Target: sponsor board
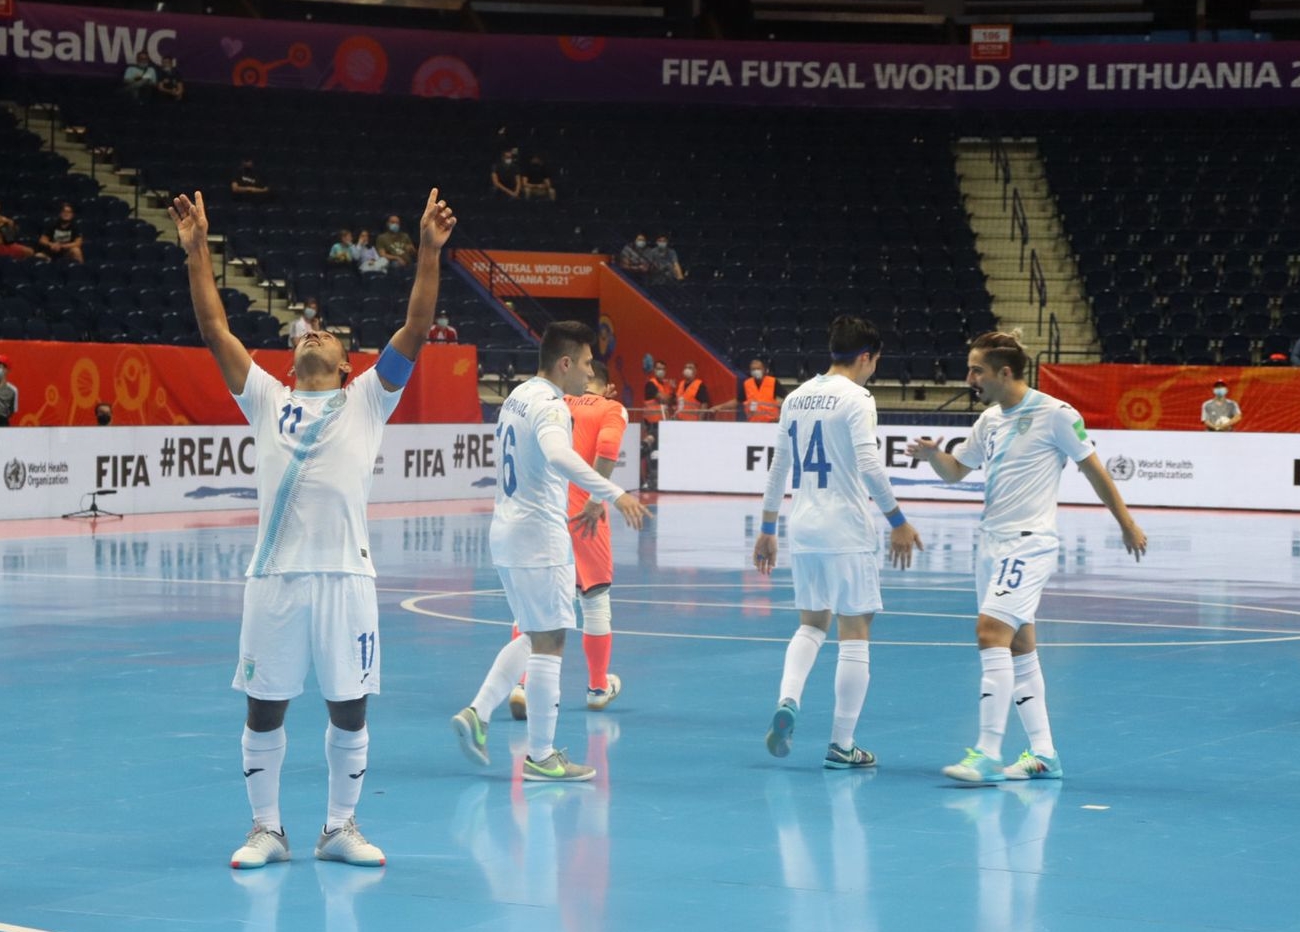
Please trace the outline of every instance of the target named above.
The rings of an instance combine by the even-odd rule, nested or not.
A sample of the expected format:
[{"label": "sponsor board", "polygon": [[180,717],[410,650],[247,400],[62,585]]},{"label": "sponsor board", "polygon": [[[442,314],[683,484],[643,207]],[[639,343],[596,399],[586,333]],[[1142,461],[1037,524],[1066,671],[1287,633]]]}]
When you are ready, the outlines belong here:
[{"label": "sponsor board", "polygon": [[[1300,511],[1300,436],[1285,434],[1251,434],[1101,430],[1087,433],[1128,505],[1147,506]],[[659,488],[663,491],[763,494],[775,445],[784,439],[776,425],[666,422],[659,427]],[[969,435],[969,429],[923,425],[903,427],[882,424],[878,429],[879,450],[897,497],[906,500],[981,501],[984,492],[983,471],[972,471],[962,483],[943,484],[928,465],[914,461],[903,451],[912,438],[939,437],[949,451]],[[1099,500],[1085,476],[1069,463],[1062,474],[1061,504],[1095,504]]]},{"label": "sponsor board", "polygon": [[[85,507],[92,491],[111,491],[116,497],[99,505],[126,514],[256,508],[255,442],[247,427],[38,428],[6,430],[0,460],[4,482],[0,489],[0,519],[58,516]],[[371,502],[493,498],[496,486],[496,439],[491,425],[474,424],[452,425],[388,425],[374,469]],[[639,486],[640,425],[630,425],[625,435],[612,481],[627,489]]]}]

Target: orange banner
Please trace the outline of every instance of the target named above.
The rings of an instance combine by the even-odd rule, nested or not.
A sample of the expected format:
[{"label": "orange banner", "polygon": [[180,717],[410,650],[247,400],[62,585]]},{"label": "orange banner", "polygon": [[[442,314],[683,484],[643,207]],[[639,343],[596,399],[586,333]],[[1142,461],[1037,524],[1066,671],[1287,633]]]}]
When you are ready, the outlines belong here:
[{"label": "orange banner", "polygon": [[1229,385],[1229,397],[1241,406],[1243,418],[1235,431],[1276,432],[1300,432],[1300,370],[1283,367],[1181,366],[1155,366],[1119,364],[1051,365],[1039,366],[1039,389],[1078,408],[1089,429],[1204,430],[1200,417],[1202,404],[1212,398],[1213,383],[1221,378]]},{"label": "orange banner", "polygon": [[[12,423],[18,426],[95,425],[94,407],[102,401],[112,405],[114,425],[242,424],[246,421],[231,397],[209,352],[205,348],[123,344],[86,344],[33,341],[0,341],[0,353],[8,356],[13,364],[8,378],[19,390],[19,410]],[[480,423],[476,348],[464,345],[430,345],[425,348],[391,423]],[[273,375],[288,383],[293,354],[287,350],[252,350],[254,360]],[[375,364],[377,354],[353,352],[349,358],[356,376]]]},{"label": "orange banner", "polygon": [[645,355],[666,361],[669,378],[679,382],[684,362],[696,362],[698,375],[709,389],[711,404],[737,399],[737,374],[628,282],[607,267],[600,270],[600,309],[598,357],[607,362],[612,378],[620,391],[620,399],[630,412],[644,405],[644,388],[649,376],[642,366]]},{"label": "orange banner", "polygon": [[493,266],[507,275],[529,296],[541,298],[553,297],[594,299],[599,297],[598,271],[609,257],[604,255],[490,250],[479,253],[458,254],[458,258],[478,281],[488,287],[493,294],[509,293],[493,285]]}]

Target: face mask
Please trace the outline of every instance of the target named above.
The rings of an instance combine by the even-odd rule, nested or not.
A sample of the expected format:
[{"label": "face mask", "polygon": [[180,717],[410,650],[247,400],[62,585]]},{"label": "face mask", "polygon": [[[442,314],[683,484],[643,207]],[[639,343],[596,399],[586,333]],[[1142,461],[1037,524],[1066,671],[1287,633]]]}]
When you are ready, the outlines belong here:
[{"label": "face mask", "polygon": [[667,241],[660,241],[656,243],[657,248],[661,250],[666,250],[668,246]]},{"label": "face mask", "polygon": [[753,380],[757,382],[762,380],[764,376],[764,369],[751,369],[751,376]]},{"label": "face mask", "polygon": [[510,157],[506,157],[502,159],[503,164],[508,166],[513,163],[513,159]]},{"label": "face mask", "polygon": [[441,327],[447,327],[449,323],[449,319],[445,317],[440,317],[436,319],[437,325]]},{"label": "face mask", "polygon": [[304,308],[304,317],[307,319],[311,319],[315,318],[317,314],[317,309],[310,307]]},{"label": "face mask", "polygon": [[645,248],[647,242],[644,238],[635,240],[635,244],[637,248]]},{"label": "face mask", "polygon": [[395,233],[399,232],[400,228],[400,224],[395,223],[391,223],[387,225],[389,231]]},{"label": "face mask", "polygon": [[106,412],[96,414],[96,420],[100,426],[106,426],[110,424],[111,420],[111,414]]},{"label": "face mask", "polygon": [[683,372],[683,376],[685,380],[689,381],[695,378],[695,369],[684,369]]},{"label": "face mask", "polygon": [[1219,398],[1225,398],[1228,392],[1226,388],[1222,387],[1218,387],[1213,390],[1214,395]]},{"label": "face mask", "polygon": [[655,377],[659,379],[665,378],[666,374],[666,370],[660,369],[655,369]]}]

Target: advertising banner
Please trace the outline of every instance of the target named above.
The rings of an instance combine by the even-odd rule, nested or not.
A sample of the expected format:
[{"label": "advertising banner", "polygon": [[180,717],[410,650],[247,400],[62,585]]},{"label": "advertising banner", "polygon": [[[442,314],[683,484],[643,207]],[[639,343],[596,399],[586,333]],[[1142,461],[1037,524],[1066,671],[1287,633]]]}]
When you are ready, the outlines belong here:
[{"label": "advertising banner", "polygon": [[[1088,435],[1128,505],[1145,506],[1300,511],[1300,435],[1158,431],[1088,430]],[[664,491],[762,494],[780,431],[775,425],[665,422],[659,426],[659,489]],[[881,456],[898,499],[982,501],[984,486],[982,470],[970,473],[964,481],[951,485],[943,484],[928,465],[911,460],[903,450],[916,437],[940,437],[948,450],[969,435],[969,429],[920,425],[903,427],[881,425],[878,430]],[[1090,484],[1074,465],[1067,464],[1063,472],[1060,503],[1093,504],[1099,502]],[[1249,481],[1242,481],[1243,468],[1249,467]]]},{"label": "advertising banner", "polygon": [[[0,519],[57,517],[87,507],[91,492],[99,492],[98,507],[123,514],[256,508],[255,441],[247,427],[95,427],[0,430],[0,466],[4,473],[0,491]],[[469,424],[389,425],[384,433],[380,454],[375,463],[371,502],[392,502],[493,498],[496,486],[497,446],[493,425]],[[639,486],[640,426],[631,424],[625,435],[612,481],[633,490]]]},{"label": "advertising banner", "polygon": [[1200,418],[1203,403],[1211,399],[1214,382],[1221,379],[1228,383],[1230,399],[1238,402],[1244,416],[1233,432],[1300,432],[1300,369],[1279,367],[1185,366],[1153,366],[1110,364],[1072,365],[1044,365],[1039,368],[1040,390],[1071,404],[1082,414],[1088,427],[1139,430],[1205,430]]},{"label": "advertising banner", "polygon": [[491,266],[478,255],[486,256],[529,296],[540,298],[567,298],[594,299],[599,297],[599,270],[609,257],[601,254],[561,253],[490,250],[474,254],[474,258],[464,259],[461,251],[457,251],[457,261],[461,261],[474,277],[496,294],[490,284]]},{"label": "advertising banner", "polygon": [[[20,407],[11,424],[21,427],[95,425],[94,409],[101,400],[113,406],[113,425],[246,424],[207,348],[190,347],[0,340],[0,353],[11,357],[9,380],[20,390]],[[453,423],[481,421],[476,350],[472,345],[427,345],[390,423]],[[286,350],[251,350],[253,361],[288,384],[293,352]],[[354,378],[375,364],[377,354],[354,352],[349,357]]]},{"label": "advertising banner", "polygon": [[16,1],[14,18],[0,21],[0,74],[54,74],[117,77],[142,49],[157,62],[163,54],[175,56],[186,80],[221,84],[495,100],[564,100],[886,108],[947,108],[1230,107],[1293,106],[1300,97],[1300,42],[1061,45],[988,45],[1007,59],[973,62],[969,46],[901,46],[467,34],[146,12]]}]

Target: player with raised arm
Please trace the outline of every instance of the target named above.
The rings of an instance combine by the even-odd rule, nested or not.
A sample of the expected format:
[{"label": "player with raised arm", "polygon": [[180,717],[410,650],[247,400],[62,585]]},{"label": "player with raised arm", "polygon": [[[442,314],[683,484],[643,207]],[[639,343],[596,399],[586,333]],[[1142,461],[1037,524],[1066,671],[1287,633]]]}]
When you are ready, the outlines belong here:
[{"label": "player with raised arm", "polygon": [[[621,693],[621,677],[608,672],[612,645],[610,593],[613,577],[613,556],[606,504],[571,482],[568,488],[568,514],[571,523],[578,599],[581,606],[583,647],[588,669],[587,709],[601,711]],[[609,394],[609,371],[603,362],[592,361],[593,374],[583,394],[564,396],[573,418],[573,449],[604,478],[612,477],[629,419],[626,408]],[[527,697],[522,682],[511,691],[509,703],[512,716],[520,721],[527,717]],[[516,624],[513,635],[520,634]]]},{"label": "player with raised arm", "polygon": [[[976,592],[980,602],[976,631],[982,671],[979,705],[979,738],[960,763],[943,768],[944,775],[963,782],[996,782],[1008,779],[1061,779],[1064,771],[1053,741],[1046,703],[1044,681],[1036,648],[1035,619],[1042,593],[1056,565],[1060,545],[1056,519],[1061,473],[1067,461],[1075,462],[1119,524],[1126,549],[1140,560],[1148,543],[1089,440],[1080,414],[1070,405],[1029,387],[1024,378],[1029,359],[1016,333],[989,332],[971,342],[967,382],[987,408],[978,419],[969,437],[948,453],[940,448],[941,440],[917,439],[906,447],[908,455],[930,463],[941,479],[954,484],[978,467],[985,471],[985,507],[981,518],[976,573]],[[1014,700],[1030,746],[1014,764],[1004,767],[1000,755],[1010,707]]]},{"label": "player with raised arm", "polygon": [[216,287],[207,241],[208,223],[202,195],[176,197],[169,211],[188,259],[191,292],[199,330],[255,436],[259,518],[257,538],[245,588],[238,664],[232,686],[247,695],[247,715],[241,743],[246,788],[253,815],[253,829],[231,858],[231,867],[245,869],[290,859],[289,843],[280,819],[280,777],[286,749],[284,721],[289,701],[300,694],[312,664],[330,717],[324,740],[329,774],[327,818],[314,850],[316,858],[369,866],[383,866],[385,854],[361,835],[354,819],[368,758],[367,697],[380,691],[379,614],[365,511],[383,427],[397,405],[431,326],[439,290],[440,252],[457,221],[435,188],[431,191],[419,226],[422,246],[404,324],[394,334],[375,365],[343,388],[352,368],[344,346],[328,331],[312,331],[295,346],[291,389],[257,365],[230,328]]},{"label": "player with raised arm", "polygon": [[830,326],[831,365],[826,373],[810,379],[786,397],[780,413],[778,439],[764,497],[760,532],[752,556],[759,573],[770,574],[777,561],[776,524],[788,476],[793,468],[793,501],[789,526],[795,606],[800,611],[800,624],[787,647],[776,709],[766,741],[771,755],[788,756],[804,687],[834,616],[840,641],[835,679],[835,703],[831,739],[823,765],[829,769],[857,769],[875,766],[875,755],[857,746],[854,735],[870,680],[869,633],[874,615],[882,606],[876,553],[880,544],[871,519],[873,498],[891,526],[890,547],[892,564],[901,568],[910,566],[913,547],[924,549],[918,533],[900,511],[877,450],[875,401],[865,387],[879,361],[883,344],[876,328],[860,318],[840,315]]},{"label": "player with raised arm", "polygon": [[[501,408],[496,430],[498,449],[497,489],[490,532],[492,559],[499,572],[512,614],[523,635],[501,648],[472,703],[451,718],[465,755],[477,764],[488,765],[487,732],[491,716],[526,670],[528,686],[528,752],[523,765],[524,781],[585,781],[595,776],[594,768],[572,762],[553,745],[558,715],[561,660],[567,630],[576,627],[573,599],[576,577],[567,508],[569,482],[586,489],[597,502],[611,501],[630,526],[639,530],[648,512],[636,499],[596,471],[573,448],[572,417],[563,395],[581,395],[592,376],[594,331],[577,321],[549,323],[540,344],[538,374],[513,390]],[[595,527],[595,507],[582,513],[580,523]]]}]

